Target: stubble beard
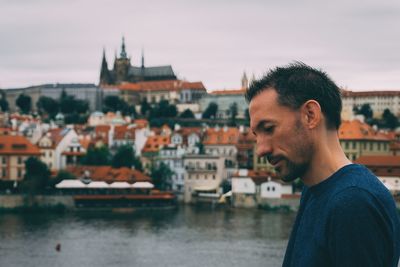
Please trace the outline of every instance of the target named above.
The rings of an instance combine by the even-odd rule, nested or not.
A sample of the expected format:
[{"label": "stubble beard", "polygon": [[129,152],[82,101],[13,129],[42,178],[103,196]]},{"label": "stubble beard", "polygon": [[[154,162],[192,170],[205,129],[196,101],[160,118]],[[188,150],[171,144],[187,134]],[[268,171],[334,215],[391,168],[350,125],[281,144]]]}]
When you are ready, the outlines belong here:
[{"label": "stubble beard", "polygon": [[281,178],[284,182],[291,182],[298,178],[303,177],[310,167],[314,144],[307,135],[303,127],[300,122],[301,121],[296,121],[295,130],[294,134],[298,137],[296,142],[293,145],[294,157],[293,157],[296,161],[286,158],[284,159],[286,166],[285,165],[286,171],[281,168],[277,168],[277,171]]}]

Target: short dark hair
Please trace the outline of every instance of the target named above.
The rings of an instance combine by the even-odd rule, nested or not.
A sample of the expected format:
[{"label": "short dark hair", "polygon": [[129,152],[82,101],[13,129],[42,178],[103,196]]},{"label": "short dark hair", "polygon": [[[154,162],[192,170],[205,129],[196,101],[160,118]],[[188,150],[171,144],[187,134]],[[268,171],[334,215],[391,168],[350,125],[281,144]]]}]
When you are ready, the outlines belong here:
[{"label": "short dark hair", "polygon": [[296,62],[283,67],[278,67],[268,72],[265,76],[258,80],[253,81],[245,94],[248,103],[258,94],[267,89],[273,89],[278,93],[278,103],[296,110],[308,100],[315,100],[320,104],[322,111],[327,120],[327,129],[339,129],[341,121],[341,115],[342,105],[340,89],[328,76],[325,72],[311,67],[301,62]]}]

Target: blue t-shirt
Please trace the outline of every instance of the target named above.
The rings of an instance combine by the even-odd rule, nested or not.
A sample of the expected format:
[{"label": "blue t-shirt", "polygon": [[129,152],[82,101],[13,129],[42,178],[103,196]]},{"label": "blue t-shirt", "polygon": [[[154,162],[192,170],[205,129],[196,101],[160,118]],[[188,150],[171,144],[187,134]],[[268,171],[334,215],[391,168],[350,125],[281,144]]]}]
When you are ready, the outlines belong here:
[{"label": "blue t-shirt", "polygon": [[350,267],[366,266],[381,267],[397,267],[400,253],[400,224],[399,217],[393,197],[383,184],[366,168],[360,165],[350,164],[340,169],[330,177],[322,182],[311,187],[305,187],[302,194],[299,211],[291,234],[282,267],[294,266],[299,267],[327,267],[331,266]]}]

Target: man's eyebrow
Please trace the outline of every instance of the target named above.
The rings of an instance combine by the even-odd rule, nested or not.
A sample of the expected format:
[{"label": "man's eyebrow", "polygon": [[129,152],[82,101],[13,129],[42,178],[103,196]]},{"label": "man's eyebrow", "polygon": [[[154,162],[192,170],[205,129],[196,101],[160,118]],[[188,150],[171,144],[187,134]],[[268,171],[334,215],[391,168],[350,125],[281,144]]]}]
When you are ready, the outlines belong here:
[{"label": "man's eyebrow", "polygon": [[253,130],[253,134],[256,134],[256,132],[262,129],[266,123],[273,123],[273,121],[264,119],[262,120],[260,120],[257,124]]}]

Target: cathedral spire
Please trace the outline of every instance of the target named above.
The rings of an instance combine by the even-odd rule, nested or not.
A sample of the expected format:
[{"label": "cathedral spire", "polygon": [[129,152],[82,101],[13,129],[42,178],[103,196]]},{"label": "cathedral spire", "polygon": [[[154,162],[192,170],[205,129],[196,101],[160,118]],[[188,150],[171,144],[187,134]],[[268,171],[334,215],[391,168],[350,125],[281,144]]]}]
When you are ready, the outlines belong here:
[{"label": "cathedral spire", "polygon": [[125,40],[123,36],[122,38],[122,42],[121,49],[120,58],[127,59],[127,56],[125,48]]},{"label": "cathedral spire", "polygon": [[247,77],[246,72],[244,72],[242,78],[241,82],[242,88],[243,89],[244,87],[246,90],[249,86],[249,82]]},{"label": "cathedral spire", "polygon": [[109,84],[111,82],[110,79],[110,75],[108,67],[108,64],[106,59],[105,48],[103,48],[103,54],[101,66],[100,75],[100,84]]},{"label": "cathedral spire", "polygon": [[103,48],[102,64],[102,69],[104,65],[107,69],[108,68],[107,63],[105,52],[105,48]]},{"label": "cathedral spire", "polygon": [[141,64],[141,67],[144,68],[144,49],[142,48]]}]

